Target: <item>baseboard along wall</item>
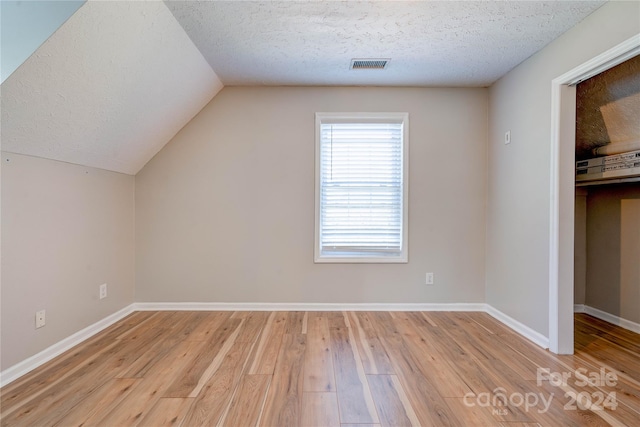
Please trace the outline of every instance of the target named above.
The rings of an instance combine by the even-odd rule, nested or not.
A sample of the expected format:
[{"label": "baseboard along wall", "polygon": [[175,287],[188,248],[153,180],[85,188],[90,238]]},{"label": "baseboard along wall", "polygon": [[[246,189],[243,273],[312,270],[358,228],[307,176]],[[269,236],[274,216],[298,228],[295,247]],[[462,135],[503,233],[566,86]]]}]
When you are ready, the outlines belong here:
[{"label": "baseboard along wall", "polygon": [[489,305],[484,303],[414,303],[400,304],[372,303],[368,304],[352,303],[337,304],[333,303],[198,303],[182,302],[178,303],[156,302],[134,303],[81,330],[21,362],[5,370],[0,373],[0,387],[5,386],[89,338],[136,311],[440,311],[485,312],[527,339],[544,348],[548,348],[548,338]]},{"label": "baseboard along wall", "polygon": [[585,313],[597,318],[603,320],[607,322],[621,327],[630,331],[640,334],[640,324],[620,317],[606,312],[590,306],[582,304],[575,304],[574,307],[574,312],[579,313]]}]

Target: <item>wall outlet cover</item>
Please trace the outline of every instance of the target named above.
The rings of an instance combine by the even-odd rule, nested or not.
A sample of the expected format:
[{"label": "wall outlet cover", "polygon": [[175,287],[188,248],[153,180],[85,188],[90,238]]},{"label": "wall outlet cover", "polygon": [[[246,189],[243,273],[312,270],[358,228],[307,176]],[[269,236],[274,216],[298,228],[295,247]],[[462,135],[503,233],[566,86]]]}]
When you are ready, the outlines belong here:
[{"label": "wall outlet cover", "polygon": [[45,315],[46,317],[46,312],[45,310],[41,310],[36,312],[35,319],[35,325],[36,329],[45,326],[46,322]]},{"label": "wall outlet cover", "polygon": [[427,285],[433,285],[434,283],[434,273],[430,272],[428,272],[427,274],[426,272],[426,276],[425,283]]}]

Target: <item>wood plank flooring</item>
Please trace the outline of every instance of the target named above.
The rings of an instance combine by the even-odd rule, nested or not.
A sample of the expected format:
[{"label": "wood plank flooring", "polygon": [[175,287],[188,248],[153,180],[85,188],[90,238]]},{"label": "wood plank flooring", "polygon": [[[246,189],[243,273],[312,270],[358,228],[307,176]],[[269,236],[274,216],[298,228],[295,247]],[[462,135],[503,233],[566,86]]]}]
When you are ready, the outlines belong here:
[{"label": "wood plank flooring", "polygon": [[582,313],[575,316],[576,353],[571,356],[556,356],[527,341],[485,313],[439,312],[136,312],[71,350],[1,389],[1,426],[228,426],[233,427],[274,426],[364,427],[373,426],[640,426],[640,336]]}]

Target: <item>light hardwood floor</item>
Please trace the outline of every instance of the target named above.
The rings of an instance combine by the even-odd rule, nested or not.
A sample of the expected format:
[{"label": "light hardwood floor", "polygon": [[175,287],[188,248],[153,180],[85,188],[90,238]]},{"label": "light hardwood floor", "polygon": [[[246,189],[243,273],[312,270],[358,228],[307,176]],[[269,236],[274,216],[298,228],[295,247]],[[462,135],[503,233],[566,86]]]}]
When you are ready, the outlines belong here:
[{"label": "light hardwood floor", "polygon": [[558,357],[525,340],[485,313],[426,312],[136,312],[75,348],[1,389],[1,426],[274,426],[353,426],[567,426],[640,426],[640,336],[585,315],[576,315],[576,355]]}]

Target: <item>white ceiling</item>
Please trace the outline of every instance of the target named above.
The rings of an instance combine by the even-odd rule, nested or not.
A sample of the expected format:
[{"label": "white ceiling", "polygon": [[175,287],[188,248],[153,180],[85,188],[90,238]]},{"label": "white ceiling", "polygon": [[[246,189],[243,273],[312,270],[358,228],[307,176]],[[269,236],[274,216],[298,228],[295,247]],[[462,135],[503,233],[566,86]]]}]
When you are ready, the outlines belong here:
[{"label": "white ceiling", "polygon": [[[261,2],[227,1],[111,1],[89,0],[74,14],[13,73],[1,85],[2,150],[131,174],[135,174],[225,85],[326,85],[487,86],[600,6],[604,1],[466,1],[283,1]],[[348,71],[350,60],[355,57],[392,57],[387,71]]]},{"label": "white ceiling", "polygon": [[141,2],[127,1],[107,2],[89,0],[72,16],[24,63],[2,83],[2,150],[58,160],[135,175],[223,86],[216,75],[162,2]]},{"label": "white ceiling", "polygon": [[[391,85],[414,86],[488,86],[514,67],[576,24],[602,5],[604,1],[265,1],[164,1],[225,85]],[[353,71],[348,69],[351,58],[378,58],[393,58],[386,70]]]},{"label": "white ceiling", "polygon": [[0,2],[1,37],[0,78],[2,82],[19,66],[71,16],[84,4],[85,0],[47,1],[37,1],[4,0]]}]

